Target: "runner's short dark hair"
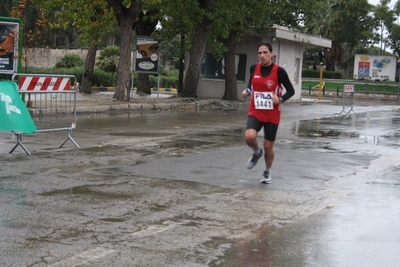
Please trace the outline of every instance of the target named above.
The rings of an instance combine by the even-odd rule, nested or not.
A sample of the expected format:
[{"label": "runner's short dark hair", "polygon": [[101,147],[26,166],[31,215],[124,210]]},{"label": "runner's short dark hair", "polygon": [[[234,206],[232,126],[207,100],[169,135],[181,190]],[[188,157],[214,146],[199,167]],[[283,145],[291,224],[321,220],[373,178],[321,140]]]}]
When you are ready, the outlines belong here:
[{"label": "runner's short dark hair", "polygon": [[266,46],[269,50],[270,53],[271,51],[272,53],[273,49],[271,44],[266,42],[263,42],[259,44],[257,48],[257,52],[258,50],[261,46]]}]

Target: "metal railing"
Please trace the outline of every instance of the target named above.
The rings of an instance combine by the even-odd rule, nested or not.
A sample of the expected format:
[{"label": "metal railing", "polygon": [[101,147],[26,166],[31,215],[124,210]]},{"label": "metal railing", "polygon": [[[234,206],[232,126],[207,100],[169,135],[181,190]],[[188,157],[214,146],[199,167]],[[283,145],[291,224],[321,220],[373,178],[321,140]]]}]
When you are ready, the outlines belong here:
[{"label": "metal railing", "polygon": [[[348,85],[344,85],[343,92],[343,98],[342,111],[338,114],[341,115],[342,113],[346,113],[347,116],[351,111],[354,113],[356,113],[355,112],[353,108],[354,106],[354,102],[355,88],[354,84],[346,84]],[[345,111],[346,107],[349,107],[350,109],[349,111]]]},{"label": "metal railing", "polygon": [[[63,147],[65,143],[69,140],[78,148],[79,146],[72,137],[72,130],[75,129],[77,122],[77,116],[76,107],[77,93],[79,90],[77,81],[75,76],[70,75],[27,74],[19,73],[12,76],[13,83],[15,78],[19,76],[18,89],[29,111],[37,129],[36,133],[44,132],[67,131],[67,137],[61,144],[59,148]],[[20,145],[29,156],[30,153],[22,142],[22,133],[14,132],[17,137],[17,143],[9,153],[11,153]],[[71,88],[71,79],[73,81],[73,85]]]}]

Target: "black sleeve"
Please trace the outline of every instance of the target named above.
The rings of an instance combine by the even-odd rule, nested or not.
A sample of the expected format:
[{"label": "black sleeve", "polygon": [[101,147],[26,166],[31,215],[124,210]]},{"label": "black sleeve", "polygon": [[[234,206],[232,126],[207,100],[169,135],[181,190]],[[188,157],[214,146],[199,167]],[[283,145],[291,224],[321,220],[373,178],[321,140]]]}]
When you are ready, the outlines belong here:
[{"label": "black sleeve", "polygon": [[281,97],[283,102],[287,100],[292,97],[295,93],[294,87],[293,86],[290,80],[286,71],[281,67],[279,67],[278,70],[278,79],[280,84],[286,89],[286,93]]},{"label": "black sleeve", "polygon": [[252,65],[250,68],[250,76],[248,84],[248,87],[246,87],[251,89],[251,80],[255,69],[256,65]]}]

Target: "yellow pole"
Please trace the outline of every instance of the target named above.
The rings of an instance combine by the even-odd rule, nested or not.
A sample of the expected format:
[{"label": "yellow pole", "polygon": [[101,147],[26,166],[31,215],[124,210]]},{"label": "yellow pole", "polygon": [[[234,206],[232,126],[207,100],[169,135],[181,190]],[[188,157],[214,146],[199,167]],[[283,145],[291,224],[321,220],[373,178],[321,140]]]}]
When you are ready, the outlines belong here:
[{"label": "yellow pole", "polygon": [[320,66],[320,78],[319,87],[318,100],[321,100],[322,84],[323,84],[322,80],[323,64],[321,61]]}]

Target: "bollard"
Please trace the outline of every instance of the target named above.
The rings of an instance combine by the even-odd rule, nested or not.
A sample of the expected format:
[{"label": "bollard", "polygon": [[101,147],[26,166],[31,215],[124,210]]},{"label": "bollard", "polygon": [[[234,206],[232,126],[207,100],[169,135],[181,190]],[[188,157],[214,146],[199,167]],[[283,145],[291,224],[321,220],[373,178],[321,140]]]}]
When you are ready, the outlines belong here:
[{"label": "bollard", "polygon": [[311,94],[311,85],[309,85],[309,94]]},{"label": "bollard", "polygon": [[324,96],[325,94],[325,84],[322,89],[323,93]]}]

